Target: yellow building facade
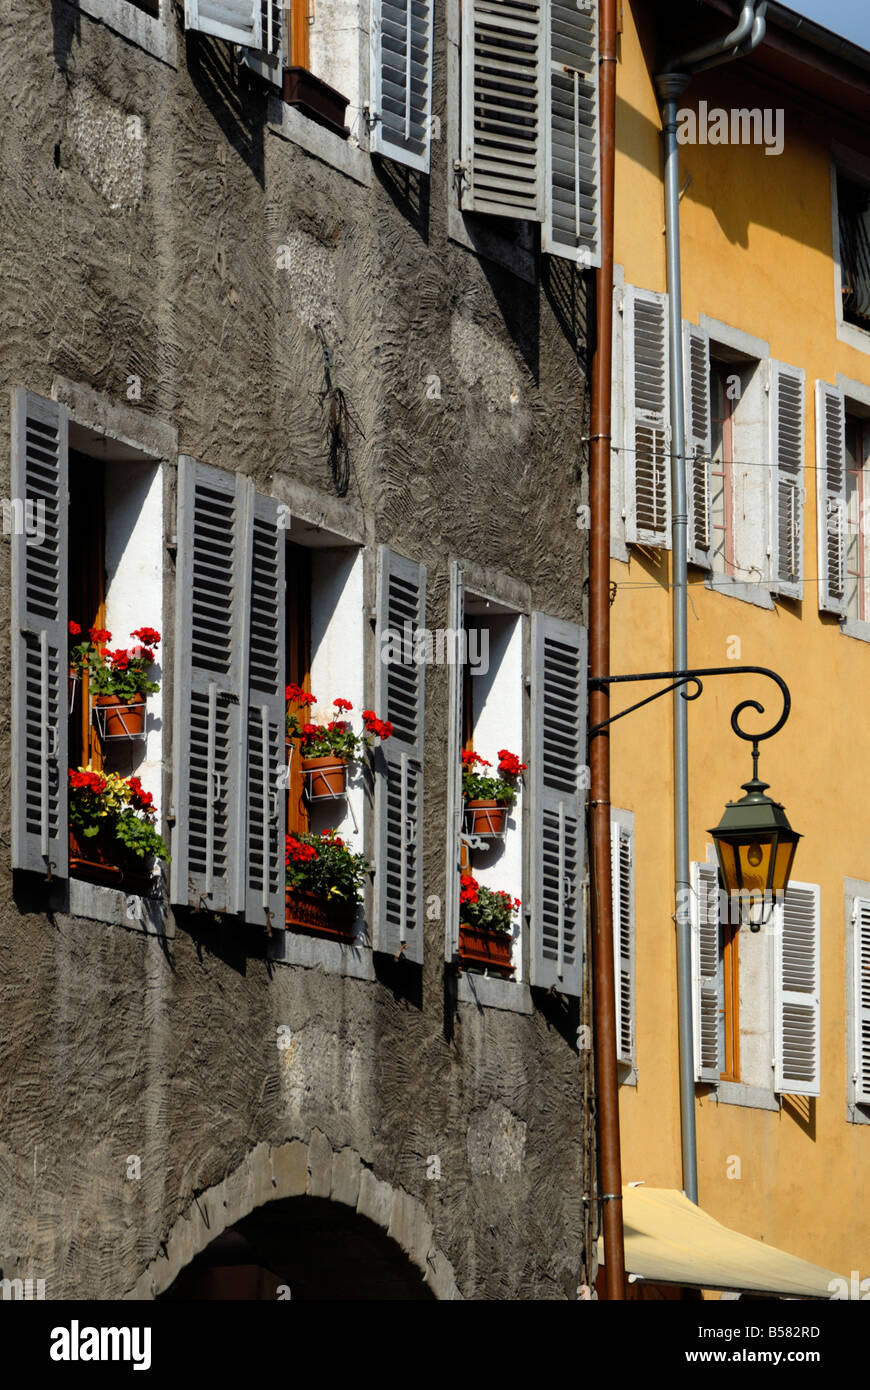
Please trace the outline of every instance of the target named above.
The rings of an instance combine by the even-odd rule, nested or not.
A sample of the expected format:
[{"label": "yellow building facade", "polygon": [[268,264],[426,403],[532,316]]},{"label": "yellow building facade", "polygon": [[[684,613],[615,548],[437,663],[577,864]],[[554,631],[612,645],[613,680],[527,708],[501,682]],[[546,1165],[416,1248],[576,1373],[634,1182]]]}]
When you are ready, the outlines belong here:
[{"label": "yellow building facade", "polygon": [[[715,968],[696,964],[696,1006],[703,1019],[703,988],[717,1028],[716,1077],[695,1084],[700,1206],[733,1229],[842,1274],[870,1278],[870,1212],[861,1196],[870,1153],[870,1106],[860,1101],[870,1082],[870,1007],[862,1018],[861,975],[870,965],[870,843],[870,505],[870,359],[870,304],[863,301],[861,189],[870,188],[870,145],[865,104],[870,93],[870,55],[833,55],[812,28],[799,39],[772,9],[766,42],[755,55],[695,76],[681,101],[682,317],[697,333],[707,390],[708,497],[693,495],[696,563],[689,566],[688,666],[756,665],[774,668],[791,687],[792,713],[782,732],[761,747],[760,773],[801,835],[791,880],[807,889],[795,902],[806,918],[808,1008],[817,997],[817,1056],[803,1095],[786,1091],[789,997],[784,998],[773,923],[758,933],[721,931]],[[665,499],[643,493],[647,418],[640,413],[643,342],[637,306],[665,306],[666,251],[661,122],[653,75],[673,53],[690,46],[678,26],[664,37],[655,4],[625,0],[617,71],[612,556],[612,673],[672,669],[670,516]],[[631,1044],[625,1028],[620,1106],[624,1182],[682,1188],[674,873],[673,704],[668,696],[614,724],[611,735],[613,807],[627,831],[633,881],[633,980]],[[751,773],[750,750],[730,730],[730,712],[740,699],[756,699],[766,708],[753,727],[768,728],[782,708],[776,688],[759,676],[710,678],[688,711],[690,856],[694,864],[711,864],[713,827]],[[655,687],[611,687],[613,713]],[[726,32],[729,18],[715,5],[707,17],[707,33]],[[786,408],[797,400],[802,441]],[[647,539],[662,524],[668,545]],[[692,870],[695,890],[710,877]]]}]

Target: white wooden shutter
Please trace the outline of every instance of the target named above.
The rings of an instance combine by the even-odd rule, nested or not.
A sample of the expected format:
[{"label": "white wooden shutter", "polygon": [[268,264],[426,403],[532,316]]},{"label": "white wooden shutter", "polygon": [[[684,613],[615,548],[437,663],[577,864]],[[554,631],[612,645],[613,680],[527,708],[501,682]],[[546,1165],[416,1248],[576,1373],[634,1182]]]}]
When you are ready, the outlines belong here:
[{"label": "white wooden shutter", "polygon": [[371,0],[371,115],[374,120],[371,143],[372,152],[381,154],[423,172],[428,172],[430,162],[432,41],[434,0]]},{"label": "white wooden shutter", "polygon": [[846,545],[846,493],[845,404],[843,392],[822,381],[816,381],[816,436],[819,609],[844,617],[846,613],[845,557]]},{"label": "white wooden shutter", "polygon": [[184,0],[185,28],[200,31],[246,47],[261,50],[263,46],[263,30],[261,0]]},{"label": "white wooden shutter", "polygon": [[853,912],[853,931],[854,951],[853,958],[854,1006],[853,1074],[855,1086],[855,1101],[859,1104],[870,1104],[870,898],[855,898]]},{"label": "white wooden shutter", "polygon": [[246,727],[246,850],[243,858],[244,874],[240,905],[247,921],[274,927],[283,923],[285,875],[284,848],[287,793],[279,788],[280,771],[285,762],[285,560],[284,531],[279,525],[278,502],[254,493],[250,482],[247,515],[247,550],[245,566],[247,596],[241,630],[248,635],[242,689],[247,690]]},{"label": "white wooden shutter", "polygon": [[[445,933],[446,959],[452,960],[458,948],[459,934],[459,876],[461,864],[461,837],[463,803],[461,769],[463,696],[464,667],[461,662],[455,661],[448,666],[449,689],[448,695],[447,782],[448,803],[447,810],[448,825],[447,832]],[[451,561],[448,618],[448,626],[453,632],[462,633],[464,624],[464,572],[458,561]]]},{"label": "white wooden shutter", "polygon": [[684,323],[684,359],[686,431],[686,476],[688,511],[688,562],[707,569],[712,569],[712,522],[710,369],[709,335],[701,328]]},{"label": "white wooden shutter", "polygon": [[243,617],[246,589],[244,561],[247,529],[247,485],[242,476],[202,465],[187,456],[179,457],[173,747],[173,826],[170,874],[171,902],[235,913],[244,899],[242,862],[245,848],[244,784],[245,758],[242,700]]},{"label": "white wooden shutter", "polygon": [[601,264],[598,60],[598,27],[597,6],[581,9],[574,0],[550,0],[547,34],[546,86],[547,114],[545,125],[546,170],[545,215],[542,233],[542,250],[593,267]]},{"label": "white wooden shutter", "polygon": [[[375,800],[376,844],[373,939],[374,950],[396,954],[402,946],[404,958],[420,963],[423,958],[423,779],[425,662],[414,660],[414,642],[418,630],[425,627],[426,568],[381,546],[378,551],[376,648],[376,713],[393,724],[393,735],[380,746],[376,763]],[[385,645],[390,636],[403,639],[402,661],[383,659],[393,655]]]},{"label": "white wooden shutter", "polygon": [[771,587],[774,592],[796,598],[803,598],[804,416],[804,370],[771,360],[770,365],[770,411],[771,439],[770,454],[772,478],[771,511],[772,560],[771,571]]},{"label": "white wooden shutter", "polygon": [[532,661],[531,684],[532,735],[530,764],[532,841],[530,895],[532,984],[574,995],[581,993],[583,946],[583,881],[585,869],[585,783],[587,668],[587,637],[584,628],[537,613],[532,613]]},{"label": "white wooden shutter", "polygon": [[12,399],[11,501],[16,522],[11,539],[12,561],[12,619],[11,652],[12,698],[11,793],[12,867],[62,877],[68,874],[68,755],[67,614],[68,590],[68,471],[67,412],[63,406],[16,387]]},{"label": "white wooden shutter", "polygon": [[615,820],[611,821],[611,853],[613,936],[617,1027],[617,1060],[630,1065],[634,1064],[635,1010],[634,970],[635,966],[635,911],[632,831]]},{"label": "white wooden shutter", "polygon": [[624,387],[625,418],[624,449],[626,492],[626,541],[662,547],[670,547],[670,462],[669,375],[667,333],[668,305],[667,296],[629,286],[625,286],[623,339],[625,356]]},{"label": "white wooden shutter", "polygon": [[774,1090],[779,1093],[814,1096],[820,1094],[819,1076],[820,1014],[820,964],[819,959],[820,891],[817,885],[791,883],[786,891],[784,900],[776,909],[774,940]]},{"label": "white wooden shutter", "polygon": [[718,1083],[722,1068],[720,1041],[720,986],[721,966],[720,943],[720,905],[718,871],[715,865],[707,863],[691,863],[692,908],[691,915],[693,982],[693,1016],[695,1043],[695,1080]]},{"label": "white wooden shutter", "polygon": [[462,7],[461,65],[462,77],[461,141],[463,173],[461,205],[464,210],[541,222],[544,207],[543,132],[546,117],[544,60],[546,11],[543,0],[466,0]]}]

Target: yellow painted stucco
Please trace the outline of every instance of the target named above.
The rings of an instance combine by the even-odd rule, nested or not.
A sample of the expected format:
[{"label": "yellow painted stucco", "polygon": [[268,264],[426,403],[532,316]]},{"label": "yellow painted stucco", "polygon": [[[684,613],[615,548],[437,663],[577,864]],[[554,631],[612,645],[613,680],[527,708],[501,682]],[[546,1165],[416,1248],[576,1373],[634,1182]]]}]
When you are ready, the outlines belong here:
[{"label": "yellow painted stucco", "polygon": [[[805,369],[805,423],[804,602],[777,601],[773,612],[706,589],[701,571],[689,568],[689,666],[756,664],[774,667],[789,683],[794,707],[784,731],[762,747],[761,772],[802,838],[792,878],[821,886],[821,1096],[784,1102],[777,1112],[717,1103],[708,1088],[696,1088],[700,1203],[709,1213],[737,1230],[833,1270],[870,1276],[870,1211],[863,1196],[870,1153],[870,1127],[847,1121],[845,877],[869,881],[870,645],[842,633],[837,620],[818,613],[814,386],[817,378],[835,384],[837,371],[870,386],[870,333],[866,353],[838,340],[835,314],[831,195],[831,142],[868,153],[870,140],[828,112],[800,106],[800,93],[763,81],[739,63],[695,78],[683,104],[734,107],[774,106],[785,111],[785,145],[781,156],[766,156],[762,146],[681,146],[681,184],[691,179],[681,204],[684,319],[697,323],[702,312],[766,341],[772,357]],[[672,708],[669,696],[616,724],[612,733],[612,803],[635,814],[637,1085],[623,1084],[620,1093],[624,1180],[681,1188],[673,864]],[[650,29],[650,5],[625,0],[617,79],[615,260],[630,285],[666,291],[660,119],[651,76],[653,57],[637,35]],[[699,700],[689,705],[690,857],[704,861],[711,827],[750,772],[749,745],[737,741],[730,729],[730,711],[739,699],[753,697],[778,713],[779,696],[762,678],[709,679]],[[671,668],[670,553],[632,550],[628,564],[613,560],[612,669],[614,673]],[[613,711],[631,702],[625,689],[613,688]]]}]

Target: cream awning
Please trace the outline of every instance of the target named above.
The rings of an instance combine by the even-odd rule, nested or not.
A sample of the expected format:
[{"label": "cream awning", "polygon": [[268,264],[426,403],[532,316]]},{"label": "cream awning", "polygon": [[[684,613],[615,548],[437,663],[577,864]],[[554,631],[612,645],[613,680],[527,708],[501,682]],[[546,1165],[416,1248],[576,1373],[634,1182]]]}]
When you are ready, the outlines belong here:
[{"label": "cream awning", "polygon": [[[766,1293],[795,1298],[831,1298],[830,1281],[839,1277],[832,1272],[727,1228],[693,1203],[681,1191],[628,1185],[623,1191],[626,1272],[650,1282],[692,1286],[714,1290]],[[599,1262],[604,1263],[603,1241],[599,1239]]]}]

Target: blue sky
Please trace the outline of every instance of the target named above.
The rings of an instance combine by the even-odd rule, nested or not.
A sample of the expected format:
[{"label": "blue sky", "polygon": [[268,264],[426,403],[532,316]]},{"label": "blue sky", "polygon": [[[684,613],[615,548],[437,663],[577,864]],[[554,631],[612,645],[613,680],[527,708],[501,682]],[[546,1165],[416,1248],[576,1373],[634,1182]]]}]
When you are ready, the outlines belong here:
[{"label": "blue sky", "polygon": [[870,3],[866,0],[782,0],[788,8],[813,20],[831,30],[870,50]]}]

